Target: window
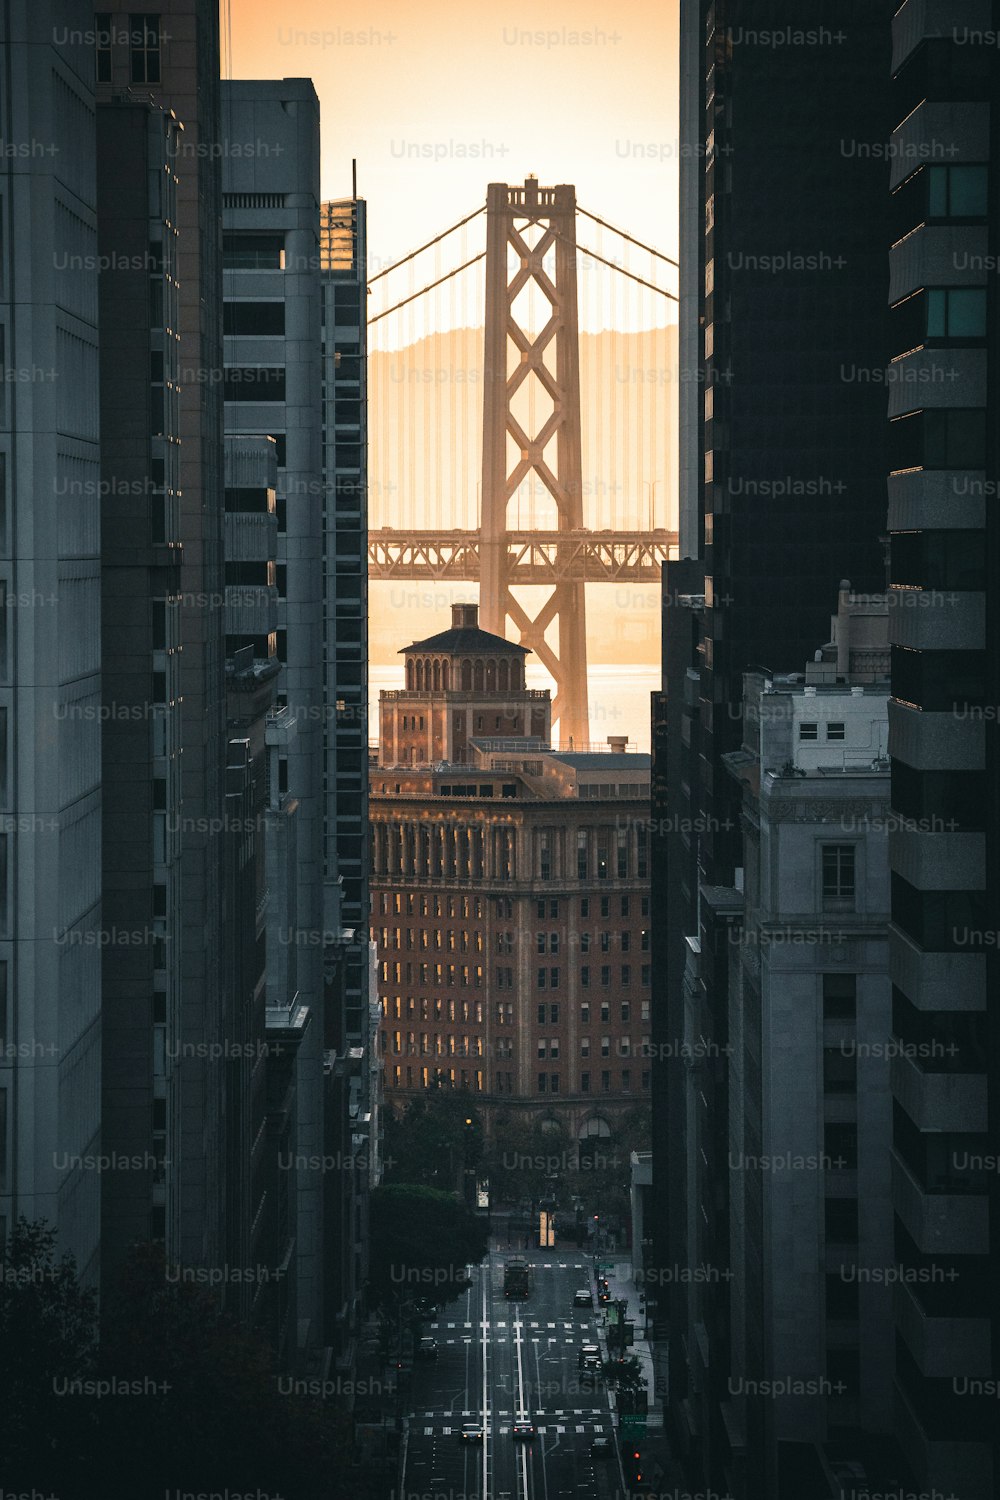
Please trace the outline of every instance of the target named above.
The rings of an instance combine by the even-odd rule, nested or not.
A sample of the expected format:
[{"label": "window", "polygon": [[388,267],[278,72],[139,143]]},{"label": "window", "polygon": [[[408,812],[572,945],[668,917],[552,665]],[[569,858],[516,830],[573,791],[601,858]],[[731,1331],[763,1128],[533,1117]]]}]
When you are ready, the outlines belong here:
[{"label": "window", "polygon": [[583,965],[580,971],[580,980],[581,988],[590,988],[590,969],[589,965]]},{"label": "window", "polygon": [[130,14],[130,78],[133,83],[158,83],[160,79],[160,16],[155,14],[134,14]]},{"label": "window", "polygon": [[644,929],[641,933],[640,947],[643,952],[648,952],[650,948],[650,933],[648,929]]},{"label": "window", "polygon": [[943,409],[939,408],[914,412],[892,419],[889,428],[890,467],[893,472],[912,469],[986,468],[986,414],[984,409]]},{"label": "window", "polygon": [[591,942],[591,934],[587,933],[581,933],[579,938],[581,951],[583,953],[589,953]]},{"label": "window", "polygon": [[610,1071],[606,1070],[602,1070],[601,1075],[601,1091],[606,1093],[610,1092]]},{"label": "window", "polygon": [[648,964],[643,964],[641,970],[641,984],[646,987],[650,986],[651,978],[651,966]]},{"label": "window", "polygon": [[631,1007],[630,1002],[625,1001],[621,1003],[621,1019],[623,1023],[628,1023],[630,1020]]},{"label": "window", "polygon": [[648,1091],[650,1087],[650,1070],[646,1069],[641,1071],[641,1089],[644,1091]]},{"label": "window", "polygon": [[631,1069],[622,1069],[621,1076],[621,1087],[623,1092],[630,1092],[631,1088]]},{"label": "window", "polygon": [[579,830],[577,834],[577,879],[586,880],[589,874],[588,843],[588,834],[586,830]]},{"label": "window", "polygon": [[611,970],[610,965],[601,966],[601,983],[602,987],[606,987],[610,986],[611,978]]},{"label": "window", "polygon": [[631,934],[627,931],[623,931],[621,934],[621,948],[623,953],[630,951],[631,939]]},{"label": "window", "polygon": [[799,730],[799,741],[814,741],[818,740],[818,723],[810,721],[801,721],[798,726]]},{"label": "window", "polygon": [[551,967],[549,973],[549,978],[550,988],[555,988],[559,987],[560,979],[560,971],[558,967]]},{"label": "window", "polygon": [[537,968],[537,988],[543,988],[546,986],[546,968]]},{"label": "window", "polygon": [[546,950],[546,935],[542,932],[536,933],[536,942],[537,952],[540,954],[544,954]]},{"label": "window", "polygon": [[622,895],[620,899],[620,914],[623,918],[627,918],[630,914],[630,899],[628,895]]},{"label": "window", "polygon": [[859,1284],[857,1280],[848,1281],[838,1272],[826,1274],[826,1315],[828,1319],[857,1321],[859,1313]]},{"label": "window", "polygon": [[581,1039],[580,1046],[581,1056],[588,1059],[590,1055],[590,1037],[585,1037]]},{"label": "window", "polygon": [[547,1057],[547,1043],[545,1039],[540,1039],[537,1044],[537,1055],[538,1059],[543,1060]]},{"label": "window", "polygon": [[963,287],[961,288],[929,289],[926,294],[927,302],[926,331],[928,338],[950,339],[985,338],[987,309],[985,288]]},{"label": "window", "polygon": [[551,1024],[557,1024],[559,1020],[559,1003],[549,1005],[549,1019]]},{"label": "window", "polygon": [[601,1057],[610,1057],[610,1036],[601,1036]]},{"label": "window", "polygon": [[856,974],[822,974],[822,996],[824,1021],[833,1020],[854,1020],[856,1015]]},{"label": "window", "polygon": [[858,1243],[858,1201],[852,1198],[825,1198],[825,1237],[828,1243]]},{"label": "window", "polygon": [[590,1072],[581,1072],[581,1093],[589,1093],[590,1089]]},{"label": "window", "polygon": [[112,82],[112,13],[95,13],[94,20],[95,26],[96,82]]},{"label": "window", "polygon": [[853,1124],[827,1121],[824,1127],[824,1153],[827,1157],[832,1170],[853,1170],[857,1168],[857,1126]]},{"label": "window", "polygon": [[589,907],[590,905],[589,898],[582,898],[580,902],[580,914],[581,918],[585,919],[589,917]]},{"label": "window", "polygon": [[550,1091],[552,1094],[559,1092],[559,1074],[552,1074],[550,1077]]},{"label": "window", "polygon": [[953,166],[931,166],[928,170],[928,216],[934,218],[985,218],[987,214],[988,190],[988,169],[986,165],[957,165]]},{"label": "window", "polygon": [[230,402],[281,402],[285,401],[285,367],[250,366],[246,367],[225,367],[224,400]]},{"label": "window", "polygon": [[558,953],[559,949],[559,936],[558,932],[551,932],[549,938],[549,952],[554,955]]},{"label": "window", "polygon": [[544,899],[542,899],[537,901],[536,906],[536,910],[538,918],[545,918],[546,904]]},{"label": "window", "polygon": [[585,1002],[580,1005],[580,1018],[581,1024],[587,1025],[590,1021],[590,1007],[589,1002]]},{"label": "window", "polygon": [[545,1073],[538,1073],[537,1078],[537,1093],[546,1093],[547,1079],[548,1075]]},{"label": "window", "polygon": [[[550,880],[552,872],[552,856],[550,835],[548,830],[541,830],[538,835],[539,845],[539,878],[543,880]],[[544,916],[544,902],[540,902],[539,916]]]},{"label": "window", "polygon": [[228,301],[224,302],[224,334],[232,336],[274,336],[285,335],[285,305],[283,301]]},{"label": "window", "polygon": [[855,1051],[846,1051],[842,1045],[824,1047],[823,1070],[824,1094],[857,1094],[857,1057]]},{"label": "window", "polygon": [[846,738],[846,726],[844,722],[829,722],[826,726],[826,741],[844,741]]},{"label": "window", "polygon": [[630,985],[631,981],[631,969],[629,964],[623,964],[621,967],[621,983],[622,987],[626,987]]},{"label": "window", "polygon": [[537,1007],[537,1020],[539,1024],[544,1024],[546,1016],[546,1008],[544,1004],[539,1004]]},{"label": "window", "polygon": [[830,844],[822,846],[822,906],[825,911],[853,911],[855,907],[855,886],[856,872],[855,868],[856,848],[855,844]]},{"label": "window", "polygon": [[610,915],[610,898],[606,896],[602,896],[600,899],[600,914],[602,918],[608,918]]},{"label": "window", "polygon": [[559,1055],[559,1038],[551,1038],[549,1044],[550,1057],[555,1060]]},{"label": "window", "polygon": [[[628,875],[628,828],[618,828],[616,835],[616,853],[617,875],[618,879],[626,879]],[[622,916],[627,915],[628,897],[622,897]]]},{"label": "window", "polygon": [[610,1019],[610,1003],[606,1001],[601,1003],[600,1008],[600,1015],[601,1021],[607,1023]]},{"label": "window", "polygon": [[606,953],[610,951],[611,941],[611,934],[607,931],[603,931],[600,935],[600,947],[602,952]]}]

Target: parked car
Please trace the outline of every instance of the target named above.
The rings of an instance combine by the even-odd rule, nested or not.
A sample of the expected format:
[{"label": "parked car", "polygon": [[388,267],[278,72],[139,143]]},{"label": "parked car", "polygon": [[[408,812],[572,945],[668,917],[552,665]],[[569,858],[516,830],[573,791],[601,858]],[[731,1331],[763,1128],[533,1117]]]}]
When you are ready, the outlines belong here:
[{"label": "parked car", "polygon": [[593,1299],[592,1294],[588,1288],[581,1288],[574,1293],[573,1306],[576,1307],[593,1308]]},{"label": "parked car", "polygon": [[458,1433],[459,1441],[465,1443],[481,1443],[484,1438],[484,1430],[482,1425],[478,1422],[467,1422],[463,1424]]},{"label": "parked car", "polygon": [[432,1360],[438,1358],[439,1347],[437,1341],[432,1337],[424,1337],[419,1340],[416,1350],[416,1358],[423,1360]]}]

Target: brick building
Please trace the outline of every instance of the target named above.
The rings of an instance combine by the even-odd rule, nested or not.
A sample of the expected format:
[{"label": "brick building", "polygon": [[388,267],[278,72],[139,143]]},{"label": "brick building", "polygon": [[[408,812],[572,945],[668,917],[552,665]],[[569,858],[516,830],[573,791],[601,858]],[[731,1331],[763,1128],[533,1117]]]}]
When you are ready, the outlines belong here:
[{"label": "brick building", "polygon": [[407,1100],[436,1082],[475,1093],[487,1130],[497,1109],[556,1118],[581,1141],[613,1137],[615,1114],[648,1099],[650,921],[648,888],[649,756],[628,752],[625,738],[612,738],[607,748],[560,752],[550,748],[550,693],[524,688],[524,649],[478,627],[477,605],[455,604],[451,629],[404,649],[407,688],[380,695],[380,755],[371,770],[373,939],[377,943],[382,1011],[380,1042],[387,1099]]}]

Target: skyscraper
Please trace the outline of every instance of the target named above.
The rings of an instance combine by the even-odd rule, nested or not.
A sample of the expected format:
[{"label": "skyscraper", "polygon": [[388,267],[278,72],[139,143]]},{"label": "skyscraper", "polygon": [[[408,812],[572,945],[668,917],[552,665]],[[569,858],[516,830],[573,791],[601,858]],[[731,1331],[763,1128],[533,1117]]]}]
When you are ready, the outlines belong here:
[{"label": "skyscraper", "polygon": [[10,2],[3,14],[4,148],[0,172],[5,230],[0,305],[3,419],[0,442],[0,728],[0,1018],[0,1239],[19,1216],[47,1220],[89,1284],[98,1276],[100,1175],[85,1164],[100,1148],[100,848],[101,826],[99,467],[95,130],[92,51],[85,25],[74,34],[61,7]]},{"label": "skyscraper", "polygon": [[999,1473],[994,1406],[1000,1312],[996,1271],[1000,1249],[1000,1110],[1000,1022],[997,1015],[1000,890],[1000,767],[997,717],[1000,700],[1000,529],[996,504],[1000,432],[1000,294],[997,283],[1000,231],[998,5],[986,3],[939,9],[906,0],[893,20],[890,277],[892,380],[889,388],[892,694],[889,707],[893,815],[901,824],[891,839],[892,911],[890,946],[894,1031],[892,1192],[897,1254],[910,1276],[896,1298],[895,1424],[917,1488],[972,1497],[996,1492]]},{"label": "skyscraper", "polygon": [[[726,1162],[730,1128],[729,956],[744,902],[739,808],[723,757],[742,745],[743,672],[752,666],[794,673],[826,636],[828,603],[845,576],[862,595],[883,588],[886,318],[885,155],[891,4],[798,6],[783,0],[694,0],[681,6],[681,106],[684,203],[680,335],[682,384],[699,392],[682,410],[682,560],[666,566],[664,586],[664,692],[655,709],[653,889],[657,951],[654,960],[655,1065],[654,1234],[658,1266],[689,1265],[693,1244],[718,1275],[707,1289],[675,1282],[659,1293],[658,1322],[669,1326],[671,1428],[693,1487],[765,1494],[761,1454],[742,1454],[727,1423],[733,1332],[728,1284],[732,1211]],[[694,1077],[678,1053],[693,992],[705,1050]],[[753,1031],[744,1034],[746,1106],[755,1115],[761,1106]],[[765,1351],[751,1342],[745,1355],[759,1371]],[[707,1419],[697,1424],[691,1399],[696,1392]]]},{"label": "skyscraper", "polygon": [[[157,904],[167,903],[155,934],[165,939],[165,920],[176,945],[168,963],[153,962],[162,977],[154,988],[153,1027],[168,1027],[171,1056],[151,1093],[154,1133],[166,1167],[154,1193],[140,1191],[139,1178],[104,1184],[108,1201],[118,1202],[106,1225],[109,1254],[103,1259],[109,1277],[130,1235],[164,1240],[170,1257],[187,1263],[217,1265],[222,1257],[225,1192],[220,1090],[211,1056],[223,1038],[223,829],[225,825],[221,193],[219,12],[207,0],[163,0],[155,9],[117,10],[112,7],[94,13],[96,92],[100,103],[150,101],[184,127],[171,138],[171,166],[176,179],[176,261],[170,268],[151,263],[148,288],[152,303],[148,338],[143,308],[137,307],[137,336],[145,337],[150,366],[152,427],[136,432],[129,463],[141,464],[138,448],[148,439],[149,530],[134,565],[177,569],[177,592],[171,595],[166,624],[149,637],[153,652],[166,653],[151,664],[153,694],[166,687],[176,707],[162,722],[177,724],[176,738],[130,746],[134,795],[143,796],[140,779],[165,780],[169,806],[145,805],[150,819],[144,831],[119,821],[113,835],[133,845],[105,856],[122,869],[133,860],[138,880],[150,884],[144,861],[153,863],[152,887]],[[119,1006],[117,1021],[104,1039],[105,1105],[119,1115],[115,1130],[144,1144],[152,1127],[140,1096],[129,1097],[130,1080],[148,1070],[154,1037],[142,1038],[134,1020]],[[135,202],[148,223],[165,219],[163,201]],[[156,297],[177,298],[174,328],[164,322]],[[170,818],[172,842],[156,843]],[[175,383],[172,379],[173,334],[178,334]],[[108,410],[108,437],[115,437],[114,413]],[[157,579],[157,587],[175,587],[173,576]],[[138,770],[143,754],[152,757],[144,773]],[[129,1225],[114,1227],[119,1210]],[[129,169],[141,170],[137,151]]]}]

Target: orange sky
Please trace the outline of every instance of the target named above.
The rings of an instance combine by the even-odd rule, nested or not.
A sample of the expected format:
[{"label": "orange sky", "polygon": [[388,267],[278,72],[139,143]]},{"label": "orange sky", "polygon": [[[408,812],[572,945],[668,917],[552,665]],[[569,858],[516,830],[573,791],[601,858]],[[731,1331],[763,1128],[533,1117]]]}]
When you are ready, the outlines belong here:
[{"label": "orange sky", "polygon": [[[676,0],[626,0],[610,7],[590,0],[551,0],[542,5],[520,0],[501,6],[426,0],[419,4],[388,0],[279,0],[235,0],[230,9],[233,78],[310,76],[322,103],[323,196],[350,194],[352,156],[358,160],[359,193],[369,201],[369,265],[374,272],[422,243],[484,201],[489,180],[519,182],[534,172],[543,184],[575,182],[580,203],[671,255],[677,256]],[[223,46],[228,40],[223,6]]]}]

